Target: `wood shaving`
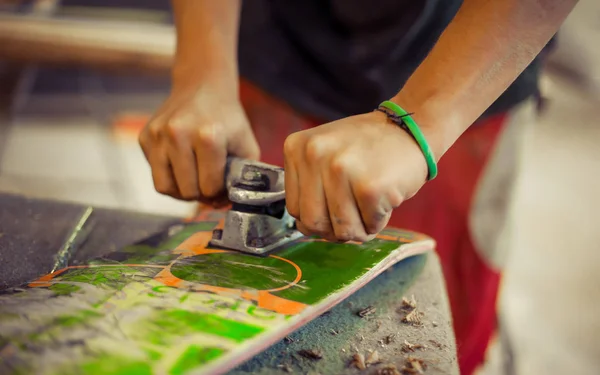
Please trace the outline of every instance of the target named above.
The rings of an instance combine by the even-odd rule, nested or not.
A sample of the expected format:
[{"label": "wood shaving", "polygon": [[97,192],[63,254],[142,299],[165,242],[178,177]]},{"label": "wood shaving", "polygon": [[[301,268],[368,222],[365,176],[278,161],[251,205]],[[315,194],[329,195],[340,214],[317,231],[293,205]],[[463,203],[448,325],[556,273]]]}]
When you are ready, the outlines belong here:
[{"label": "wood shaving", "polygon": [[423,349],[424,347],[423,345],[419,344],[412,344],[405,340],[403,344],[402,345],[402,350],[404,353],[415,352],[415,350]]},{"label": "wood shaving", "polygon": [[382,339],[378,341],[382,344],[390,345],[388,344],[390,344],[395,341],[394,340],[396,335],[395,334],[391,334],[386,336]]},{"label": "wood shaving", "polygon": [[402,306],[400,307],[404,310],[412,310],[416,308],[417,306],[417,304],[414,295],[412,295],[410,300],[404,297],[403,296],[402,302]]},{"label": "wood shaving", "polygon": [[365,360],[365,364],[368,366],[369,365],[376,364],[381,362],[381,360],[377,351],[373,351],[367,356]]},{"label": "wood shaving", "polygon": [[405,374],[423,374],[425,371],[427,367],[424,361],[420,359],[412,357],[408,357],[406,361],[404,366],[402,369],[402,373]]},{"label": "wood shaving", "polygon": [[305,358],[312,360],[319,360],[323,358],[323,356],[321,352],[317,350],[309,349],[303,349],[298,351],[298,354]]},{"label": "wood shaving", "polygon": [[443,349],[444,347],[444,345],[435,340],[429,340],[430,343],[434,346],[439,349]]},{"label": "wood shaving", "polygon": [[337,335],[338,333],[336,330],[332,329],[330,329],[330,333],[333,335]]},{"label": "wood shaving", "polygon": [[357,353],[353,355],[353,359],[352,364],[353,365],[360,370],[365,370],[366,368],[365,359],[363,355],[359,353]]},{"label": "wood shaving", "polygon": [[362,318],[373,314],[376,310],[376,308],[372,306],[369,306],[357,312],[357,315]]},{"label": "wood shaving", "polygon": [[376,375],[401,375],[397,368],[394,364],[388,364],[383,367],[377,370]]},{"label": "wood shaving", "polygon": [[277,367],[288,373],[292,373],[293,372],[292,369],[289,364],[280,364],[282,365],[278,365]]},{"label": "wood shaving", "polygon": [[422,318],[424,314],[418,310],[414,309],[405,316],[402,320],[403,323],[406,323],[411,324],[415,326],[421,326],[422,324]]}]

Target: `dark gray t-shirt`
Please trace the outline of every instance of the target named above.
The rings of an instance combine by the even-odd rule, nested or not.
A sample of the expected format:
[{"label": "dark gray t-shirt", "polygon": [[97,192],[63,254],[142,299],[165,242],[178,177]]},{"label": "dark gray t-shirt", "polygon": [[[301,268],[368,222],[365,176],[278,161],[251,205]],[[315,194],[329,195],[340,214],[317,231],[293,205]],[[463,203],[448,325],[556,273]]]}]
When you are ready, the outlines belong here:
[{"label": "dark gray t-shirt", "polygon": [[[239,45],[240,74],[273,95],[282,99],[301,113],[329,121],[350,115],[371,111],[382,101],[395,95],[429,52],[462,4],[461,0],[247,0],[243,4],[240,26]],[[539,63],[535,61],[487,112],[492,113],[506,110],[537,92]]]}]

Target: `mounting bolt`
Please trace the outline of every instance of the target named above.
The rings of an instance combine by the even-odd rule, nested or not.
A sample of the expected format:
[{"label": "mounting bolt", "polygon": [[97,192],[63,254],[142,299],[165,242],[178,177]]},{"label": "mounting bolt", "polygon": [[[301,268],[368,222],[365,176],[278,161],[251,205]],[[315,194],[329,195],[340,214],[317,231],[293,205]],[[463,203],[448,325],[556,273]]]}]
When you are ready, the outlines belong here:
[{"label": "mounting bolt", "polygon": [[248,170],[244,172],[242,178],[246,181],[262,181],[262,174],[260,171],[252,170]]},{"label": "mounting bolt", "polygon": [[264,246],[264,244],[263,240],[259,238],[255,238],[250,241],[250,245],[251,247],[255,247],[259,248]]},{"label": "mounting bolt", "polygon": [[220,240],[222,238],[223,230],[221,229],[214,229],[212,233],[212,239],[215,240]]}]

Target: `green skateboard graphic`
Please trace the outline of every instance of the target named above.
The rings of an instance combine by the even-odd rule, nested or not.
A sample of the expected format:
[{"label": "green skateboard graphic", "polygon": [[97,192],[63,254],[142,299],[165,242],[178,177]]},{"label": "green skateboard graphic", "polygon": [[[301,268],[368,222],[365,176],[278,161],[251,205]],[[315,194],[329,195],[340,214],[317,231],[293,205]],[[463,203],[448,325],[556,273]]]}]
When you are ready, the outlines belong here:
[{"label": "green skateboard graphic", "polygon": [[0,373],[53,375],[88,374],[218,374],[228,371],[283,338],[291,332],[332,307],[399,260],[432,249],[435,241],[420,234],[394,229],[386,229],[376,239],[364,244],[337,244],[305,237],[268,256],[261,257],[208,247],[212,232],[220,223],[213,219],[182,224],[177,231],[165,232],[80,266],[71,266],[46,275],[24,286],[0,293]]}]

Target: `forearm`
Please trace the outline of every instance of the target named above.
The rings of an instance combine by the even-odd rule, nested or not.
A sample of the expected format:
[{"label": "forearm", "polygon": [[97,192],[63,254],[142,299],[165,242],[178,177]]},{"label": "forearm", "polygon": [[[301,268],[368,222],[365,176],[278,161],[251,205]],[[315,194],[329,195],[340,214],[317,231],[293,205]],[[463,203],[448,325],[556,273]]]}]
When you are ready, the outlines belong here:
[{"label": "forearm", "polygon": [[410,112],[414,112],[413,117],[423,130],[438,159],[475,120],[498,98],[531,62],[556,32],[578,0],[465,0],[463,5],[428,56],[409,79],[403,88],[392,100]]},{"label": "forearm", "polygon": [[173,71],[173,82],[174,88],[214,82],[221,85],[225,84],[237,86],[238,71],[237,64],[237,47],[239,18],[241,6],[241,0],[227,0],[223,1],[207,0],[172,0],[177,38],[177,46]]}]

